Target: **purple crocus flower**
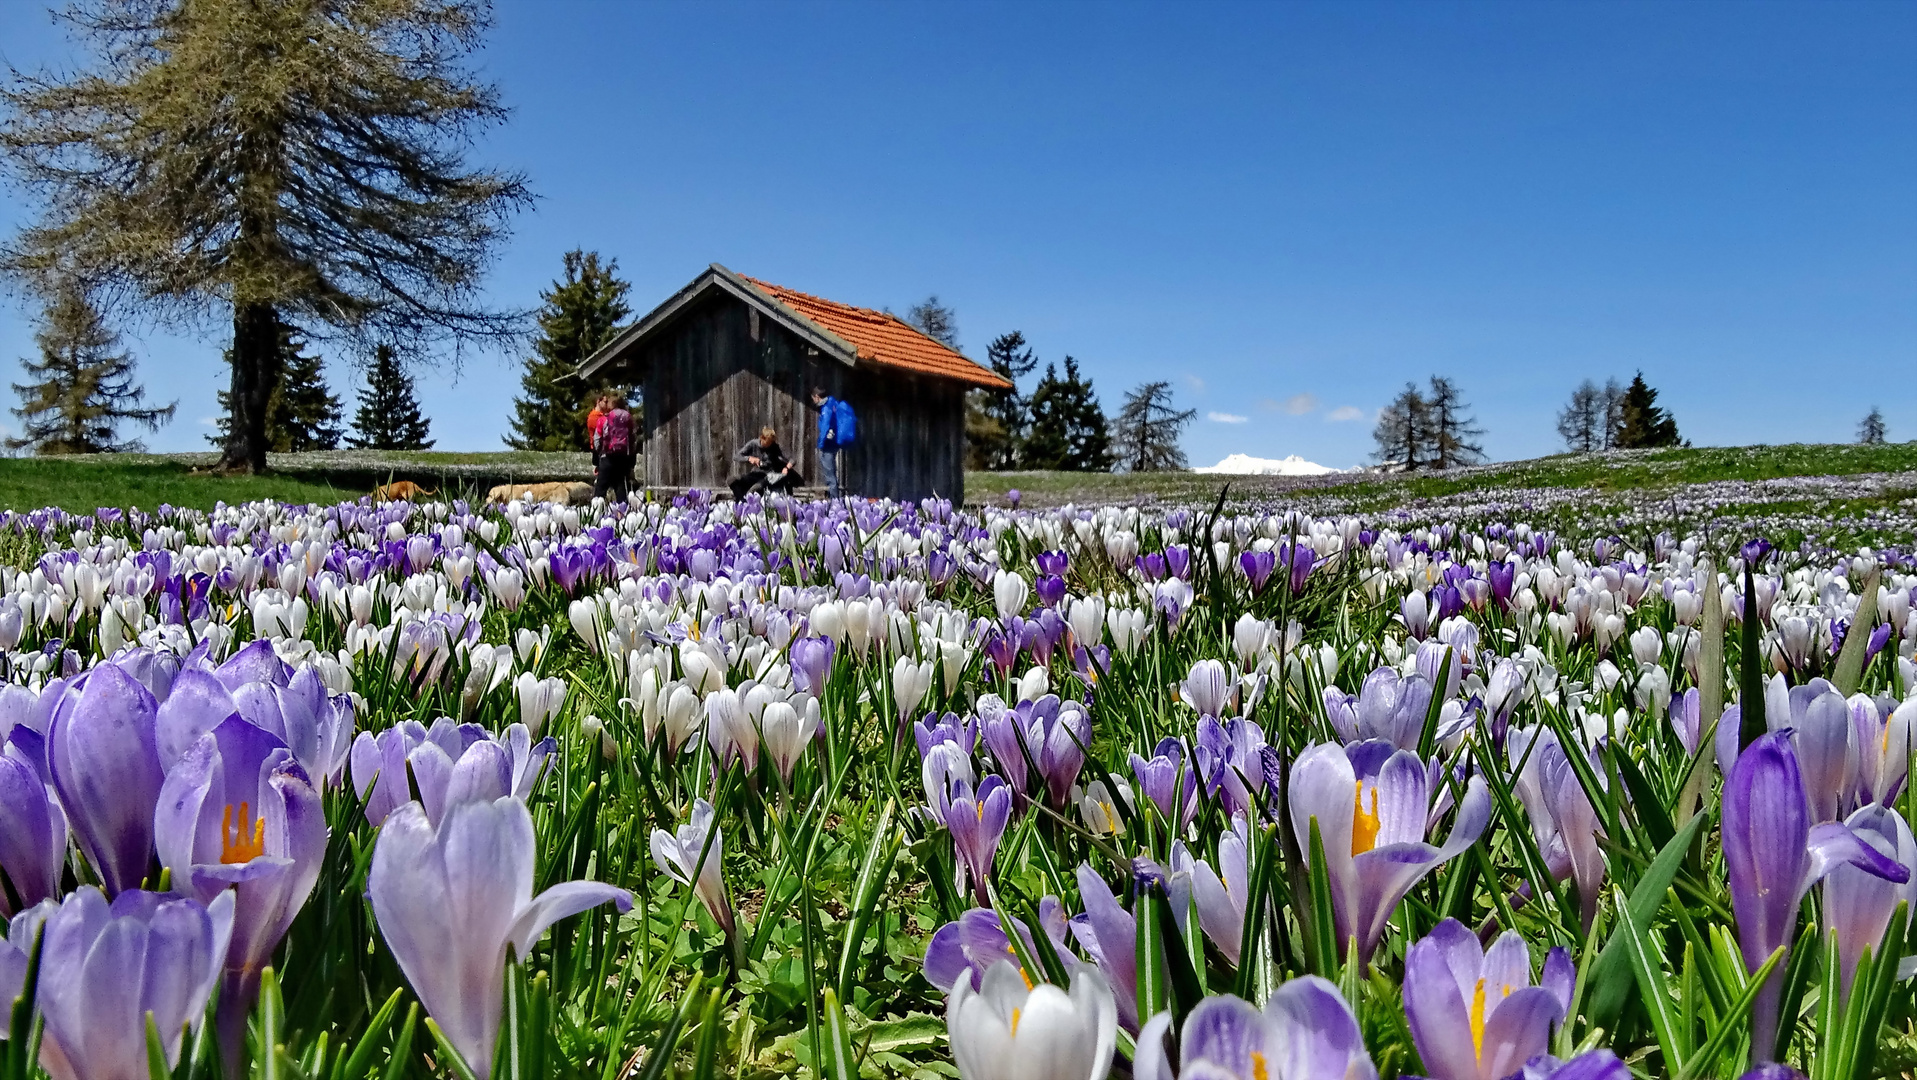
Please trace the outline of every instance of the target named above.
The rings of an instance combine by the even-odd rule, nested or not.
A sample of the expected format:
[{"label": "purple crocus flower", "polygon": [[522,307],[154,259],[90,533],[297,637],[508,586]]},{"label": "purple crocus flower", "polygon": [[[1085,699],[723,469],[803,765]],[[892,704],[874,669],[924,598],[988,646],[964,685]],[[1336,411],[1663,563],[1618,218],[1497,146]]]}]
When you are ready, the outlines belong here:
[{"label": "purple crocus flower", "polygon": [[[923,963],[925,979],[945,993],[951,993],[961,980],[969,977],[974,988],[982,985],[985,973],[996,963],[1010,959],[1016,961],[1016,954],[996,912],[987,908],[973,908],[935,932],[928,944]],[[1067,925],[1063,910],[1054,896],[1041,898],[1038,913],[1040,924],[1060,956],[1067,956]],[[1012,919],[1013,924],[1029,949],[1035,946],[1031,932],[1022,920]]]},{"label": "purple crocus flower", "polygon": [[230,1073],[238,1070],[247,1020],[258,992],[260,974],[318,880],[327,844],[327,827],[320,794],[281,739],[237,716],[228,717],[194,743],[168,774],[161,789],[154,824],[155,841],[162,864],[170,870],[174,889],[206,905],[230,889],[234,898],[233,924],[218,1012],[219,1032]]},{"label": "purple crocus flower", "polygon": [[[1842,993],[1846,996],[1865,948],[1877,952],[1899,901],[1917,909],[1917,878],[1899,884],[1844,862],[1831,868],[1823,882],[1823,914],[1825,934],[1836,933]],[[1917,866],[1917,839],[1897,811],[1875,804],[1859,808],[1844,822],[1859,839],[1885,857],[1908,869]]]},{"label": "purple crocus flower", "polygon": [[1276,555],[1271,551],[1248,550],[1240,553],[1238,561],[1239,568],[1250,584],[1254,594],[1262,593],[1271,578],[1276,566]]},{"label": "purple crocus flower", "polygon": [[1294,594],[1302,591],[1317,559],[1315,550],[1307,546],[1298,545],[1291,552],[1287,562],[1289,570],[1289,587]]},{"label": "purple crocus flower", "polygon": [[1561,1062],[1549,1055],[1542,1055],[1529,1061],[1515,1080],[1632,1080],[1630,1069],[1608,1049],[1591,1050],[1567,1062]]},{"label": "purple crocus flower", "polygon": [[[22,910],[58,895],[66,856],[68,831],[66,815],[48,790],[39,772],[24,754],[11,745],[0,745],[0,871],[10,883]],[[0,891],[0,919],[17,915],[5,889]]]},{"label": "purple crocus flower", "polygon": [[[1728,770],[1722,797],[1722,844],[1743,958],[1753,973],[1780,947],[1788,951],[1795,934],[1800,905],[1809,888],[1839,864],[1848,863],[1869,874],[1900,884],[1909,881],[1911,872],[1859,838],[1847,825],[1835,822],[1812,825],[1804,783],[1788,730],[1765,734],[1745,749]],[[1785,964],[1777,965],[1753,1004],[1753,1053],[1761,1062],[1774,1059]]]},{"label": "purple crocus flower", "polygon": [[953,840],[960,867],[958,887],[963,890],[968,876],[980,904],[990,904],[987,884],[992,872],[996,851],[1010,817],[1013,795],[1002,779],[996,776],[987,776],[980,784],[976,793],[967,792],[955,795],[950,801],[944,820]]},{"label": "purple crocus flower", "polygon": [[55,790],[81,847],[110,896],[137,887],[145,878],[152,860],[154,810],[164,778],[156,732],[157,703],[145,686],[110,662],[71,680],[62,688],[64,699],[56,704],[47,733],[48,760]]},{"label": "purple crocus flower", "polygon": [[801,692],[817,696],[823,693],[831,672],[834,660],[834,646],[831,638],[820,636],[796,638],[791,643],[789,653],[794,687]]},{"label": "purple crocus flower", "polygon": [[1262,794],[1273,777],[1267,777],[1262,751],[1266,745],[1262,729],[1253,721],[1237,717],[1222,721],[1206,715],[1198,723],[1192,762],[1203,781],[1206,794],[1219,796],[1228,813],[1250,812],[1255,806],[1255,795]]},{"label": "purple crocus flower", "polygon": [[1140,791],[1156,805],[1177,835],[1182,835],[1196,813],[1198,780],[1195,768],[1187,758],[1183,745],[1177,738],[1167,737],[1160,741],[1149,760],[1134,753],[1128,758]]},{"label": "purple crocus flower", "polygon": [[1604,829],[1557,736],[1548,729],[1513,729],[1506,748],[1513,766],[1523,763],[1513,786],[1530,820],[1535,841],[1551,874],[1557,879],[1575,878],[1579,894],[1583,926],[1587,933],[1595,917],[1607,866],[1599,841]]},{"label": "purple crocus flower", "polygon": [[932,743],[922,757],[922,784],[927,797],[931,816],[942,824],[946,822],[953,798],[971,796],[976,777],[970,756],[954,743],[941,740]]},{"label": "purple crocus flower", "polygon": [[1553,1027],[1564,1018],[1574,973],[1569,959],[1562,949],[1553,949],[1546,960],[1544,985],[1532,986],[1529,948],[1520,934],[1507,930],[1486,951],[1475,934],[1454,919],[1446,919],[1407,951],[1403,991],[1406,1016],[1419,1056],[1434,1080],[1504,1080],[1547,1050]]},{"label": "purple crocus flower", "polygon": [[110,902],[98,889],[85,885],[45,914],[38,1005],[46,1022],[40,1062],[55,1080],[117,1080],[148,1075],[147,1021],[151,1016],[169,1068],[178,1065],[187,1028],[197,1030],[220,972],[232,926],[234,901],[224,893],[206,907],[194,900],[132,889],[124,890]]},{"label": "purple crocus flower", "polygon": [[380,831],[368,877],[368,893],[380,931],[425,1009],[475,1074],[490,1073],[501,1017],[505,971],[509,957],[522,958],[554,922],[610,901],[622,912],[631,909],[630,892],[593,880],[564,882],[533,896],[534,832],[529,811],[520,800],[506,796],[491,803],[475,802],[454,806],[436,828],[416,802],[394,811]]},{"label": "purple crocus flower", "polygon": [[1491,800],[1481,777],[1471,777],[1447,842],[1441,849],[1424,841],[1431,821],[1428,768],[1412,752],[1394,751],[1373,774],[1361,776],[1344,747],[1319,743],[1304,750],[1293,764],[1290,776],[1290,812],[1301,845],[1308,844],[1312,820],[1316,819],[1322,840],[1333,901],[1334,921],[1341,944],[1355,942],[1360,962],[1368,961],[1399,902],[1420,879],[1476,842],[1490,822]]},{"label": "purple crocus flower", "polygon": [[315,668],[302,667],[283,684],[267,681],[244,683],[232,688],[232,699],[241,716],[281,739],[320,790],[337,783],[343,773],[354,734],[354,715],[350,695],[330,695]]},{"label": "purple crocus flower", "polygon": [[1136,920],[1133,914],[1121,905],[1108,885],[1089,865],[1081,864],[1075,872],[1085,912],[1069,920],[1072,934],[1109,982],[1115,994],[1119,1024],[1129,1032],[1138,1033],[1140,1021],[1137,988]]},{"label": "purple crocus flower", "polygon": [[1374,669],[1365,679],[1358,694],[1347,694],[1335,687],[1327,687],[1323,693],[1328,719],[1341,738],[1348,743],[1370,740],[1383,740],[1400,749],[1416,750],[1421,739],[1432,695],[1431,683],[1420,674],[1401,677],[1396,670],[1387,666]]},{"label": "purple crocus flower", "polygon": [[1376,1080],[1377,1070],[1369,1058],[1357,1020],[1335,985],[1320,977],[1304,976],[1284,982],[1271,996],[1262,1010],[1234,995],[1208,996],[1187,1015],[1178,1044],[1178,1066],[1175,1070],[1165,1047],[1173,1016],[1168,1012],[1156,1014],[1139,1033],[1133,1073],[1135,1080],[1317,1080]]},{"label": "purple crocus flower", "polygon": [[1092,740],[1089,716],[1078,701],[1062,701],[1055,695],[1049,694],[1008,708],[996,695],[986,695],[977,703],[985,742],[1014,792],[1024,793],[1028,782],[1027,756],[1045,783],[1054,807],[1063,808],[1084,761],[1084,749]]}]

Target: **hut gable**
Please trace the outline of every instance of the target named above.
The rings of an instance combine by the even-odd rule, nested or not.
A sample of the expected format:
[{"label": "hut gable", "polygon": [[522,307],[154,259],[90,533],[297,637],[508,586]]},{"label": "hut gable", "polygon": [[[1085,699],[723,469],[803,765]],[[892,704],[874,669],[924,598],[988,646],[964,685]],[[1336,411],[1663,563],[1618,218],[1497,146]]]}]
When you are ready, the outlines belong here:
[{"label": "hut gable", "polygon": [[840,458],[848,492],[900,498],[963,497],[964,399],[969,389],[1008,390],[1006,380],[888,313],[844,304],[748,277],[715,264],[589,357],[578,373],[588,379],[627,383],[640,389],[640,445],[646,486],[665,489],[720,486],[734,468],[731,453],[767,423],[778,429],[783,446],[809,479],[820,476],[813,385],[849,402],[860,416],[860,440]]}]

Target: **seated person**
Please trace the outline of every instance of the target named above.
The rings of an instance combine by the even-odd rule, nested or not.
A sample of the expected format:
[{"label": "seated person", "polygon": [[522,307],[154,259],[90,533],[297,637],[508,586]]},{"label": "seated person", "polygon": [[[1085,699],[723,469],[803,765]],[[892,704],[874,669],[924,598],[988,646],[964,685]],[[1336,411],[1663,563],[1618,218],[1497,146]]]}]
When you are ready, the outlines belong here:
[{"label": "seated person", "polygon": [[734,460],[748,466],[748,471],[729,483],[735,498],[741,498],[746,494],[763,486],[768,490],[790,492],[800,484],[800,476],[793,463],[787,460],[776,439],[776,431],[772,426],[762,427],[759,437],[744,443],[735,454]]}]

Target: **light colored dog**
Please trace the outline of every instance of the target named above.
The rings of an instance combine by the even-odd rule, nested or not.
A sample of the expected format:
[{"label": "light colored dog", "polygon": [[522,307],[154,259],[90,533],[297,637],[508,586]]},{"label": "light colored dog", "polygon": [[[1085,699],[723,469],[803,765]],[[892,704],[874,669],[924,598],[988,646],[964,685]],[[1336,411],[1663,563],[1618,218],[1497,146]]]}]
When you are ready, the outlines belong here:
[{"label": "light colored dog", "polygon": [[411,481],[401,480],[376,487],[372,495],[374,502],[385,502],[407,500],[415,500],[436,495],[436,491],[426,489]]},{"label": "light colored dog", "polygon": [[517,499],[533,502],[546,502],[562,505],[582,505],[590,502],[593,496],[592,484],[583,482],[556,481],[544,483],[525,483],[497,485],[489,490],[487,499],[489,503],[501,504]]}]

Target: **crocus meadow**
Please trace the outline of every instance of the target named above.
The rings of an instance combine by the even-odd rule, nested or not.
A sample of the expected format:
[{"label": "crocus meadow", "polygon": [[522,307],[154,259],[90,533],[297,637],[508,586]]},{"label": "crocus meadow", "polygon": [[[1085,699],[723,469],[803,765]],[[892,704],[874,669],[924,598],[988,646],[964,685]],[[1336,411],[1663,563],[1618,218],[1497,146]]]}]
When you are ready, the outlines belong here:
[{"label": "crocus meadow", "polygon": [[756,497],[728,502],[694,494],[585,508],[453,501],[0,513],[0,1080],[166,1077],[957,1077],[967,1080],[1843,1078],[1901,1075],[1917,1057],[1911,760],[1917,705],[1917,560],[1906,546],[1771,545],[1806,519],[1684,531],[1657,520],[1533,524],[1509,504],[1354,516],[1294,506],[1031,508]]}]

